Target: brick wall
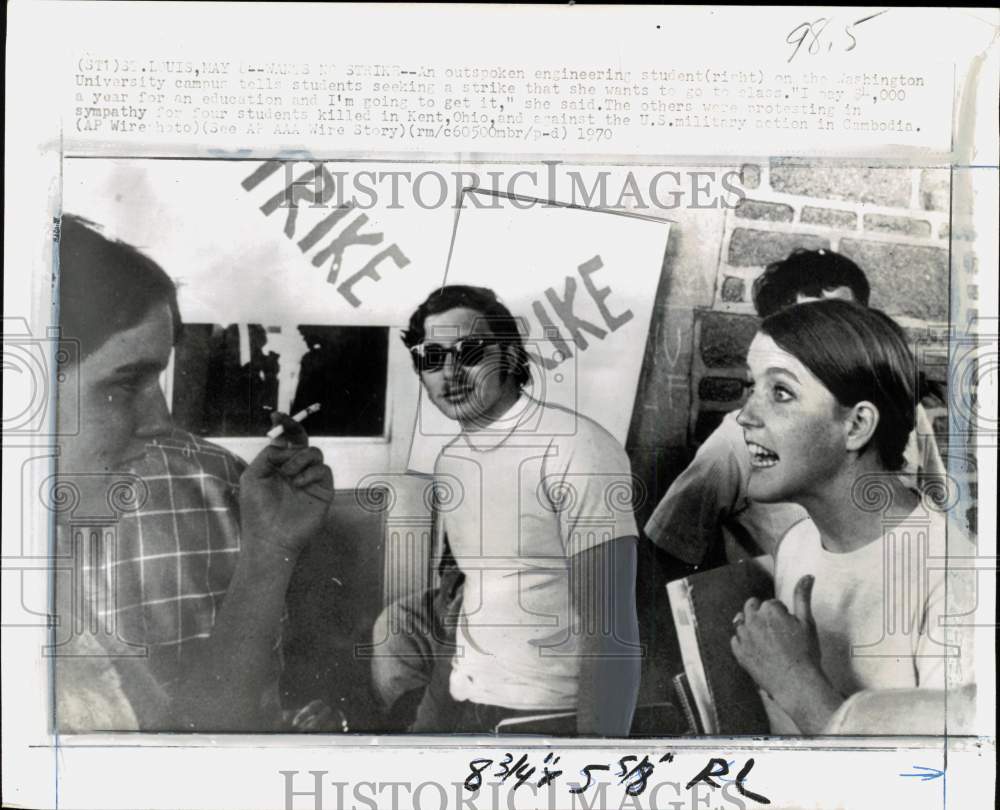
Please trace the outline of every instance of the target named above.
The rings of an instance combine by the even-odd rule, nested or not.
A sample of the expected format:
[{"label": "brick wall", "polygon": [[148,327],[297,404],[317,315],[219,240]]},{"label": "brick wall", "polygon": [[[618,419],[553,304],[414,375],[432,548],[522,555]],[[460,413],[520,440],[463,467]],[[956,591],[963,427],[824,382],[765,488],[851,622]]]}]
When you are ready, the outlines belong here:
[{"label": "brick wall", "polygon": [[713,309],[751,314],[750,285],[766,264],[785,257],[795,247],[834,249],[851,258],[864,269],[872,285],[872,304],[902,321],[945,322],[948,316],[948,270],[949,174],[947,169],[873,168],[818,168],[776,159],[766,166],[745,165],[741,172],[755,181],[754,187],[746,189],[747,197],[727,218]]}]

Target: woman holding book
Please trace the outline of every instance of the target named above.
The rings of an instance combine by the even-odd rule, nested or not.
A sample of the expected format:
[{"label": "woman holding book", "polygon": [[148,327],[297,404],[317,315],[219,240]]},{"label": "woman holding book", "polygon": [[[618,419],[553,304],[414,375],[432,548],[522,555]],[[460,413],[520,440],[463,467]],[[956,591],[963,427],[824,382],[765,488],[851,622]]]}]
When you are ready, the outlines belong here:
[{"label": "woman holding book", "polygon": [[[957,611],[945,607],[943,558],[975,555],[971,543],[951,535],[946,549],[945,516],[898,477],[908,437],[914,426],[917,370],[902,329],[881,312],[843,301],[827,300],[792,306],[764,320],[749,349],[750,395],[738,418],[751,456],[750,498],[763,502],[798,502],[810,517],[790,528],[775,552],[775,600],[750,599],[734,619],[733,653],[764,693],[773,734],[820,734],[847,698],[862,690],[925,687],[945,689],[948,662],[948,686],[970,679],[971,640],[944,636],[961,628],[943,628],[938,618]],[[890,716],[882,733],[897,733]]]}]

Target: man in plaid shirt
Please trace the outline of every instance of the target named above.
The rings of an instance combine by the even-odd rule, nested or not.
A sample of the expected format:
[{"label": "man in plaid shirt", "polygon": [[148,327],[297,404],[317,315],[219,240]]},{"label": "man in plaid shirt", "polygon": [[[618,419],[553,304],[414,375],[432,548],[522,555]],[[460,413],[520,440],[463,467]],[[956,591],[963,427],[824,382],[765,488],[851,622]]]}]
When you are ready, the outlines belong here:
[{"label": "man in plaid shirt", "polygon": [[73,372],[79,384],[64,387],[58,403],[59,425],[79,424],[60,439],[59,478],[75,490],[73,514],[98,515],[108,510],[116,477],[128,472],[141,475],[137,502],[124,510],[115,532],[93,531],[63,511],[56,517],[57,554],[80,562],[79,587],[56,586],[57,621],[76,630],[56,648],[56,720],[60,730],[262,731],[278,727],[281,718],[277,697],[277,655],[285,594],[299,551],[321,530],[333,493],[332,473],[297,423],[283,416],[284,432],[246,466],[230,453],[174,429],[159,382],[181,327],[174,284],[159,266],[130,245],[110,240],[80,218],[64,215],[61,228],[59,295],[62,339],[75,342],[80,351],[60,357],[60,374]]}]

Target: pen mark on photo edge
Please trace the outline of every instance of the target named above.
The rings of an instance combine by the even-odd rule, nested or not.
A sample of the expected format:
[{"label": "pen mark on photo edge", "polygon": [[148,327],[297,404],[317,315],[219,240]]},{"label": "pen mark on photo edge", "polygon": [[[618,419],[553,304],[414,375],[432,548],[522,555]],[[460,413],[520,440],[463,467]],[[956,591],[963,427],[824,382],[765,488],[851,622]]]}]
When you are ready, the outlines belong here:
[{"label": "pen mark on photo edge", "polygon": [[853,25],[859,25],[863,23],[885,14],[890,10],[886,9],[855,21]]},{"label": "pen mark on photo edge", "polygon": [[945,770],[919,765],[913,765],[912,768],[916,771],[923,771],[921,772],[900,773],[899,777],[919,777],[921,782],[930,781],[940,778],[945,777]]}]

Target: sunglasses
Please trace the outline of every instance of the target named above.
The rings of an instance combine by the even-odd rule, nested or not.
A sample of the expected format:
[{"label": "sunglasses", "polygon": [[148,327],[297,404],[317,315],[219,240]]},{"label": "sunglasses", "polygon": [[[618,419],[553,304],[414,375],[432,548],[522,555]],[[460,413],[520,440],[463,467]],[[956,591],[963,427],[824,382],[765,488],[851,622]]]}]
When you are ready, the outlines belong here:
[{"label": "sunglasses", "polygon": [[433,372],[441,370],[444,366],[449,355],[453,356],[455,365],[467,368],[478,366],[484,361],[487,348],[496,344],[497,340],[480,337],[467,337],[459,340],[449,348],[433,343],[416,345],[410,349],[415,368],[419,371]]}]

